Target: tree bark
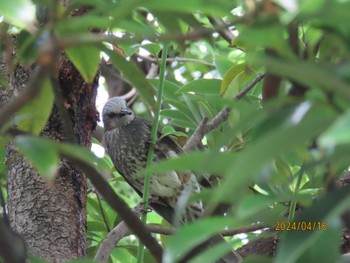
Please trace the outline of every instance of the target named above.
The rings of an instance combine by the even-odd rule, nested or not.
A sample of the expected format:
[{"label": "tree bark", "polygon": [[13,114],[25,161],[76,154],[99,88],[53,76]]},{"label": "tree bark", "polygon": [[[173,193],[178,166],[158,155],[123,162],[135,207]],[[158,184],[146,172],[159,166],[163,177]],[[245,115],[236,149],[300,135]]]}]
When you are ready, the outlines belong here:
[{"label": "tree bark", "polygon": [[[8,201],[8,211],[11,227],[25,239],[30,254],[41,257],[51,262],[62,262],[68,259],[80,258],[86,256],[86,177],[66,160],[61,160],[58,170],[53,182],[49,183],[42,178],[33,166],[20,155],[11,143],[7,147],[6,163],[8,171],[7,179]],[[98,115],[94,105],[97,91],[97,80],[92,84],[85,83],[78,72],[65,55],[61,54],[59,66],[58,82],[65,107],[68,111],[76,140],[80,144],[87,147],[91,145],[92,132],[96,125]],[[15,70],[9,77],[10,89],[0,95],[0,108],[12,96],[16,96],[23,86],[25,86],[33,71],[34,66],[28,69],[18,65]],[[41,136],[57,141],[64,141],[67,137],[63,128],[62,119],[55,105],[48,122],[42,131]]]}]

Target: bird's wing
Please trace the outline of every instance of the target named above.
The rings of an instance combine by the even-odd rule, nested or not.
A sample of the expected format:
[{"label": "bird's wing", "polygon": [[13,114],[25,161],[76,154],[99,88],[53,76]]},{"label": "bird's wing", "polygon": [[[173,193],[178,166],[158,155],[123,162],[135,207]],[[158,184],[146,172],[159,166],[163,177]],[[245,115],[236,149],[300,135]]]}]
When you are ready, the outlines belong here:
[{"label": "bird's wing", "polygon": [[[162,159],[166,159],[175,156],[169,156],[169,151],[171,151],[177,154],[184,154],[184,152],[180,145],[174,140],[174,136],[170,135],[164,136],[162,136],[162,128],[160,125],[158,128],[158,132],[157,137],[161,139],[156,143],[155,148],[155,156],[158,160]],[[207,176],[201,176],[199,183],[202,187],[206,188],[210,188],[212,187],[212,183],[205,177]],[[190,173],[182,172],[183,173],[179,173],[181,181],[189,179]],[[146,126],[151,130],[152,128],[152,122],[143,119]],[[167,151],[164,150],[165,147],[159,147],[166,144],[167,148],[166,146]]]},{"label": "bird's wing", "polygon": [[[158,161],[164,159],[172,158],[184,153],[184,152],[179,144],[174,140],[174,136],[168,135],[163,137],[161,131],[161,127],[162,126],[158,127],[158,132],[157,137],[161,139],[159,139],[154,147],[154,152],[155,154],[154,161]],[[186,183],[191,177],[192,173],[188,172],[177,172],[179,178],[182,183]],[[150,129],[152,129],[152,123],[146,120],[144,122],[146,126]]]}]

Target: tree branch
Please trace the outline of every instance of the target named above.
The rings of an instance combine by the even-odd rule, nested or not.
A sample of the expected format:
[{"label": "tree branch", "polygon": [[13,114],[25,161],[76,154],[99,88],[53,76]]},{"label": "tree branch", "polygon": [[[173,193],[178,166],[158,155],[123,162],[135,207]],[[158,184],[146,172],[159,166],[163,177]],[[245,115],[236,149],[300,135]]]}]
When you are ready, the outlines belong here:
[{"label": "tree branch", "polygon": [[162,262],[163,249],[156,240],[144,226],[138,217],[131,211],[129,207],[114,191],[108,183],[100,173],[93,167],[89,165],[74,157],[63,154],[63,156],[69,160],[83,171],[85,175],[89,178],[91,182],[102,196],[107,203],[118,213],[125,223],[129,228],[141,241],[149,250],[150,252],[158,262]]},{"label": "tree branch", "polygon": [[122,221],[110,232],[108,234],[101,243],[101,244],[96,254],[94,259],[96,262],[100,262],[102,263],[107,262],[110,255],[116,244],[123,238],[129,235],[129,229],[128,227],[125,223],[125,221]]},{"label": "tree branch", "polygon": [[[226,107],[223,109],[209,122],[207,117],[204,118],[192,135],[183,148],[184,152],[188,152],[194,149],[201,141],[206,134],[210,132],[216,128],[222,123],[227,120],[228,117],[231,110],[230,108]],[[233,98],[236,100],[238,100],[244,97],[258,82],[264,78],[265,74],[259,74]]]},{"label": "tree branch", "polygon": [[[110,231],[101,243],[101,244],[95,256],[94,260],[97,262],[103,262],[101,263],[107,262],[108,258],[116,244],[123,238],[127,236],[130,232],[128,227],[126,223],[122,220],[115,228]],[[133,211],[137,217],[139,217],[141,213],[142,204],[138,204],[133,210]]]},{"label": "tree branch", "polygon": [[235,35],[228,29],[227,28],[229,25],[225,23],[222,19],[218,18],[215,18],[211,16],[208,16],[208,18],[213,27],[219,29],[217,30],[219,34],[219,35],[229,43],[231,46],[233,39],[234,41]]},{"label": "tree branch", "polygon": [[[258,224],[259,225],[255,225],[243,228],[237,229],[233,229],[225,230],[219,233],[222,236],[232,236],[243,233],[248,233],[268,228],[271,226],[262,225]],[[147,228],[150,232],[165,235],[171,235],[175,233],[175,228],[149,224],[148,223]]]}]

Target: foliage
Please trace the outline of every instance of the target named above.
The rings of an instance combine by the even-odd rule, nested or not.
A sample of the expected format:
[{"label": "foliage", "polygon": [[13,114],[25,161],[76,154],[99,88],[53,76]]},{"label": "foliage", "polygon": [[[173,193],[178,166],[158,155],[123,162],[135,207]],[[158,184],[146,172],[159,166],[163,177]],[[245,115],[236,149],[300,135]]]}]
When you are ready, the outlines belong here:
[{"label": "foliage", "polygon": [[[230,205],[230,209],[225,216],[209,216],[182,227],[172,236],[158,238],[165,249],[164,262],[175,262],[189,250],[214,233],[229,228],[239,229],[257,224],[275,228],[278,222],[307,222],[325,224],[327,229],[319,229],[317,224],[305,230],[281,231],[275,262],[326,262],[337,262],[340,258],[339,245],[342,232],[341,219],[350,204],[349,188],[329,192],[330,183],[344,175],[349,167],[350,137],[349,105],[350,101],[350,26],[348,22],[350,2],[337,0],[247,1],[218,0],[214,1],[175,1],[149,0],[145,1],[73,0],[71,6],[56,8],[54,31],[60,45],[88,83],[93,81],[101,52],[107,55],[127,81],[137,88],[141,96],[134,106],[147,105],[139,115],[150,116],[146,111],[155,109],[154,95],[158,88],[158,79],[146,79],[142,71],[130,60],[123,57],[139,54],[140,50],[147,50],[150,58],[158,61],[164,40],[172,43],[168,63],[160,121],[172,127],[164,128],[166,133],[189,138],[205,117],[212,119],[226,106],[231,110],[229,118],[202,139],[205,151],[193,151],[177,158],[160,162],[146,169],[145,174],[172,170],[193,171],[200,175],[213,174],[214,187],[203,191],[192,198],[201,198],[205,203],[208,216],[221,201]],[[34,137],[22,137],[12,138],[3,133],[0,142],[3,150],[5,141],[14,141],[22,152],[44,176],[51,176],[58,161],[58,156],[63,150],[68,155],[74,152],[84,161],[95,164],[100,171],[114,171],[110,183],[132,208],[141,200],[114,169],[107,155],[101,161],[80,148],[70,152],[63,146]],[[51,25],[45,25],[38,31],[32,32],[32,24],[20,20],[17,14],[29,1],[0,1],[0,12],[5,22],[0,23],[0,38],[16,32],[19,38],[17,56],[11,63],[22,62],[28,65],[39,59]],[[119,215],[93,192],[88,195],[88,256],[93,257],[108,232],[120,222]],[[20,111],[16,120],[19,128],[37,135],[43,126],[53,103],[52,94],[47,90],[49,98],[44,108],[34,100]],[[120,241],[110,257],[110,262],[136,262],[137,243],[132,236]],[[253,240],[260,236],[247,233],[245,237],[227,238],[229,245],[213,250],[210,261],[231,249]],[[266,73],[265,80],[258,83],[240,101],[232,98],[261,73]],[[82,16],[70,16],[71,10],[87,5],[90,9]],[[167,225],[159,216],[152,212],[148,219],[149,223]],[[278,76],[282,82],[263,85],[269,76]],[[38,8],[44,6],[51,8],[51,1],[33,1]],[[270,97],[261,96],[275,86],[278,90],[277,95]],[[292,96],[292,90],[299,87],[305,89],[301,96]],[[248,262],[271,262],[266,258],[252,258]],[[228,41],[223,38],[228,32],[237,36]],[[152,256],[146,251],[145,262],[153,262]],[[38,157],[38,150],[48,152],[45,158]],[[44,83],[42,90],[52,89],[49,84]],[[6,84],[5,76],[1,76],[0,85]],[[204,255],[193,262],[203,262],[203,258],[209,259]],[[6,51],[6,45],[1,44],[2,51]],[[105,33],[91,33],[97,29]],[[122,49],[124,54],[118,53],[117,49]],[[295,212],[298,205],[302,211]]]}]

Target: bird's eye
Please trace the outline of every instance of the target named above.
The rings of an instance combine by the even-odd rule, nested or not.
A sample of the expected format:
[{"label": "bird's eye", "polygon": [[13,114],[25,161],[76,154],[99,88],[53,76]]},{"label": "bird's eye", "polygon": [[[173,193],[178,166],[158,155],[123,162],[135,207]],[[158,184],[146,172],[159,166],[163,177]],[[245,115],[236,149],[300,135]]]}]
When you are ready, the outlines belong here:
[{"label": "bird's eye", "polygon": [[110,112],[112,113],[109,113],[106,115],[110,118],[114,118],[119,116],[119,114],[114,112]]}]

